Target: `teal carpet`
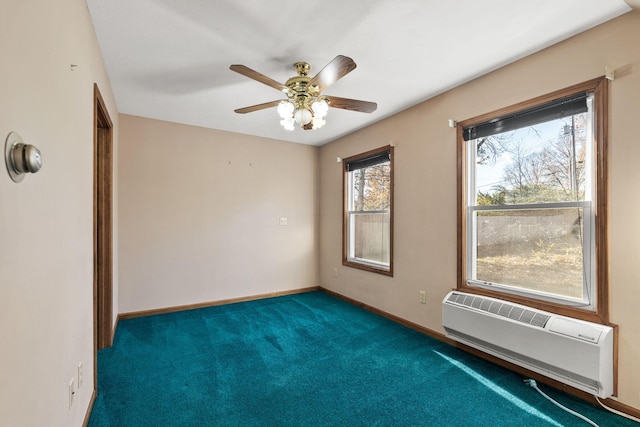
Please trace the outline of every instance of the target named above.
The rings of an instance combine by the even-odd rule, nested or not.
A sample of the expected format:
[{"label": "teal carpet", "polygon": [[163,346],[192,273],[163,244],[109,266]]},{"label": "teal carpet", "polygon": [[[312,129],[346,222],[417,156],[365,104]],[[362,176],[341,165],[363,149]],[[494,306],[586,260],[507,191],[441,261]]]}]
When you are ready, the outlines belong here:
[{"label": "teal carpet", "polygon": [[[523,378],[424,335],[321,292],[308,293],[120,321],[113,347],[99,351],[98,396],[94,405],[89,426],[392,426],[589,426],[585,422],[561,410],[523,383]],[[562,403],[590,418],[601,426],[634,426],[638,425],[541,384],[543,390]]]}]

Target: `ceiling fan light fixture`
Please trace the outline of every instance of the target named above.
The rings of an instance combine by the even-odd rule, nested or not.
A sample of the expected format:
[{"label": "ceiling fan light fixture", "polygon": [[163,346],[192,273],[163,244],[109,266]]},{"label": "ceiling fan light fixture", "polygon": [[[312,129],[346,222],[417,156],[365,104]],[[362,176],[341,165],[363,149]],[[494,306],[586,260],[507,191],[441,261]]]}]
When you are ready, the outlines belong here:
[{"label": "ceiling fan light fixture", "polygon": [[296,122],[301,125],[305,125],[309,124],[312,120],[313,119],[313,115],[311,111],[306,108],[300,108],[295,111],[293,116]]},{"label": "ceiling fan light fixture", "polygon": [[292,131],[295,129],[295,121],[292,116],[287,118],[283,118],[280,122],[280,123],[283,127],[285,130]]},{"label": "ceiling fan light fixture", "polygon": [[322,127],[326,124],[326,120],[318,116],[315,116],[312,120],[312,129],[318,129]]},{"label": "ceiling fan light fixture", "polygon": [[293,104],[289,101],[288,100],[284,100],[279,103],[279,104],[277,109],[278,113],[282,119],[292,118],[295,108]]},{"label": "ceiling fan light fixture", "polygon": [[314,117],[317,117],[321,119],[325,117],[327,115],[328,111],[328,102],[324,99],[321,98],[316,100],[312,103],[311,107],[314,113]]}]

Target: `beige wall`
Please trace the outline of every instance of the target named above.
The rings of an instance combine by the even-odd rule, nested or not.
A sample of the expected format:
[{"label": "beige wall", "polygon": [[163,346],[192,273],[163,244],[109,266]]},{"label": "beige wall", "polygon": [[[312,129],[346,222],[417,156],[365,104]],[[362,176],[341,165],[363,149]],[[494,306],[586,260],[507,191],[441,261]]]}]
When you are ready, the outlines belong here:
[{"label": "beige wall", "polygon": [[[455,130],[447,127],[447,119],[463,120],[540,95],[603,75],[606,66],[615,68],[617,77],[610,85],[609,220],[611,321],[620,325],[619,384],[619,401],[640,409],[640,312],[636,303],[640,298],[640,271],[637,266],[640,255],[640,189],[640,141],[637,135],[637,118],[640,106],[640,13],[633,12],[457,88],[415,107],[321,148],[320,161],[320,229],[320,282],[322,286],[441,333],[441,300],[456,284],[456,147]],[[390,140],[395,141],[395,278],[390,278],[341,266],[341,165],[336,163],[336,157],[345,157],[388,144]],[[423,289],[429,297],[426,305],[419,304],[419,293]],[[338,268],[338,278],[333,277],[333,268]]]},{"label": "beige wall", "polygon": [[[20,185],[11,181],[6,171],[3,156],[0,177],[0,424],[8,426],[80,426],[87,411],[93,386],[93,83],[98,83],[112,119],[117,127],[117,112],[85,3],[81,0],[3,0],[0,9],[0,59],[0,136],[4,153],[5,138],[10,131],[18,131],[25,141],[38,147],[42,151],[43,167],[39,173],[27,176]],[[77,385],[77,364],[82,361],[84,365],[84,383],[76,393],[73,408],[68,408],[67,383],[74,376]],[[115,242],[117,248],[117,217]],[[70,64],[78,65],[73,72]]]},{"label": "beige wall", "polygon": [[[314,147],[125,115],[120,115],[120,293],[119,306],[122,313],[243,297],[314,286],[318,284],[317,170],[318,148]],[[288,226],[279,225],[280,218],[287,218]]]}]

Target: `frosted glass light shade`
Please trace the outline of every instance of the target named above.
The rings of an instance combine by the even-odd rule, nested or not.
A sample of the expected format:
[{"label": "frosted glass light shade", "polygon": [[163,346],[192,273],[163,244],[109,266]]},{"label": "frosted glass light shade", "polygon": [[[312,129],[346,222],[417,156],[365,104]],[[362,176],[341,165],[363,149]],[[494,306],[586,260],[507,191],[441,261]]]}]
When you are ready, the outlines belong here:
[{"label": "frosted glass light shade", "polygon": [[323,118],[327,115],[328,111],[328,104],[326,100],[320,99],[322,100],[317,100],[313,102],[312,107],[311,105],[315,117]]},{"label": "frosted glass light shade", "polygon": [[277,109],[278,113],[282,119],[284,119],[292,117],[294,109],[294,105],[291,102],[287,101],[281,101],[279,104]]},{"label": "frosted glass light shade", "polygon": [[326,124],[326,120],[323,119],[317,116],[312,119],[312,123],[313,129],[318,129],[322,127]]},{"label": "frosted glass light shade", "polygon": [[292,116],[285,118],[283,118],[280,122],[280,123],[284,128],[285,130],[292,131],[294,130],[295,121]]},{"label": "frosted glass light shade", "polygon": [[311,121],[313,117],[311,111],[305,108],[301,108],[303,109],[299,109],[294,112],[294,118],[297,123],[301,125],[305,125],[311,122]]}]

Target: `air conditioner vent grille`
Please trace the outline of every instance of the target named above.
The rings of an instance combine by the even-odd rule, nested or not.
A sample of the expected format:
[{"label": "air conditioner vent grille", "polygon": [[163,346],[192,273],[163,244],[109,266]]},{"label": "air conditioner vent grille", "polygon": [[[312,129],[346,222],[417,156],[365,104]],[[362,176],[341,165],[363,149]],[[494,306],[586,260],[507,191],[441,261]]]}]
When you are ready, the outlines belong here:
[{"label": "air conditioner vent grille", "polygon": [[551,316],[517,306],[511,304],[490,299],[484,297],[465,294],[451,293],[447,301],[466,306],[478,310],[483,311],[531,325],[540,328],[544,328]]}]

